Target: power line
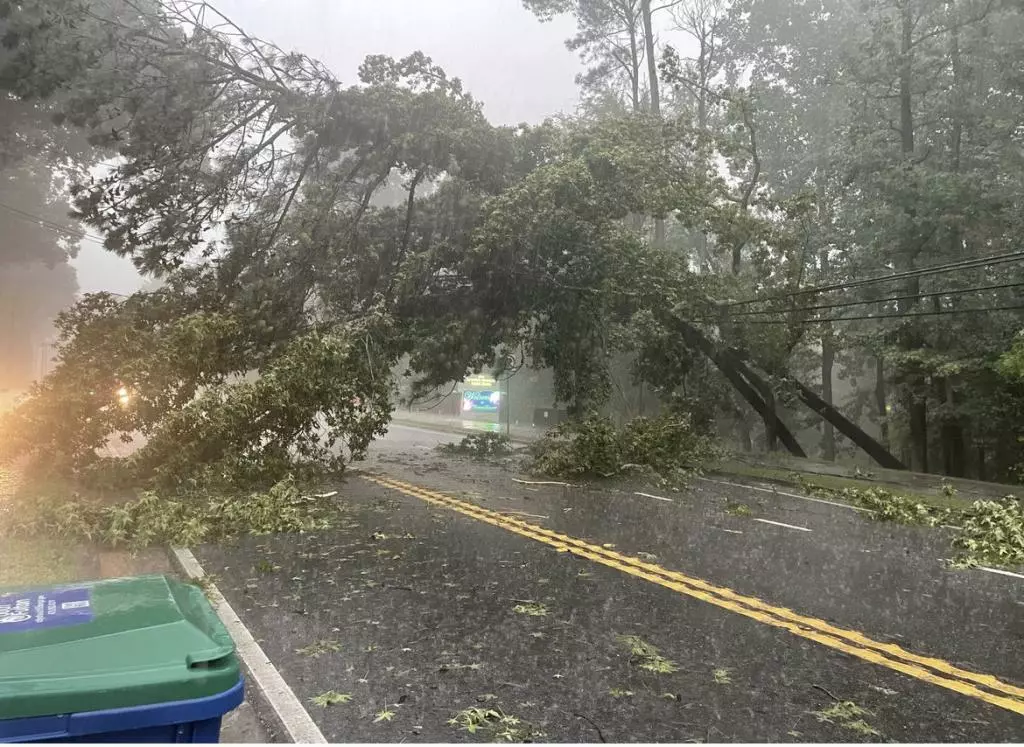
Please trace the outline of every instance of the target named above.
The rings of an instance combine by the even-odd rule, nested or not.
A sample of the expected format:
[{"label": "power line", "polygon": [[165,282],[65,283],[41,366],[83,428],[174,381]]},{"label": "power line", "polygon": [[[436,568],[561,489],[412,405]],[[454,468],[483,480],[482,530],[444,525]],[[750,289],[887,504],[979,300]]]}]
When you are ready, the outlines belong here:
[{"label": "power line", "polygon": [[85,232],[78,231],[74,229],[68,228],[46,218],[15,207],[0,201],[0,208],[3,208],[27,220],[29,220],[53,231],[64,234],[72,238],[87,238],[103,244],[105,240],[101,237]]},{"label": "power line", "polygon": [[[749,324],[763,325],[782,324],[790,325],[795,324],[813,324],[825,322],[838,322],[842,321],[898,319],[916,317],[935,316],[1015,310],[1024,310],[1024,305],[1010,305],[980,308],[949,309],[934,311],[912,312],[884,315],[867,315],[846,317],[842,316],[837,316],[803,320],[799,321],[781,320],[758,320],[747,322]],[[704,323],[713,323],[713,320],[693,320]]]},{"label": "power line", "polygon": [[719,305],[723,307],[730,307],[783,299],[837,290],[845,290],[883,282],[944,273],[956,270],[995,265],[1024,259],[1024,250],[1008,253],[938,265],[859,280],[811,287],[794,291],[738,301],[725,302]]},{"label": "power line", "polygon": [[903,300],[915,300],[923,297],[934,296],[951,296],[984,291],[1020,287],[1024,286],[1024,282],[1007,283],[978,286],[972,288],[925,291],[920,293],[874,299],[851,301],[791,308],[787,309],[744,311],[732,313],[728,317],[762,316],[793,313],[807,311],[823,310],[880,303],[879,304]]}]

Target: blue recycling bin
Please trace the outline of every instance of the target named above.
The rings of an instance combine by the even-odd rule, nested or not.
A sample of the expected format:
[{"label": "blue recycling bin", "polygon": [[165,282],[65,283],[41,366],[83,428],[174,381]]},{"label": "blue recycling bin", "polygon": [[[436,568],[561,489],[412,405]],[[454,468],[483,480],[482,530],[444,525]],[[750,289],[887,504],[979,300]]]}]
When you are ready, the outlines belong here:
[{"label": "blue recycling bin", "polygon": [[218,743],[222,717],[244,701],[244,687],[233,641],[199,588],[159,575],[38,589],[0,591],[0,742]]}]

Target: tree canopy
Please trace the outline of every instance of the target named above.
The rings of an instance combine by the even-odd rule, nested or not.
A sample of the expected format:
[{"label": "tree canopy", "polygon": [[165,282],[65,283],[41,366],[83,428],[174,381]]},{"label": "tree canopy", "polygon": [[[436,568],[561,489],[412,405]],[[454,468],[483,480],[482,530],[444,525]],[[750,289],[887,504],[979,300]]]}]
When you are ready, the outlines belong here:
[{"label": "tree canopy", "polygon": [[[580,30],[571,43],[591,66],[580,85],[617,105],[586,105],[578,119],[495,128],[469,92],[424,54],[367,57],[354,84],[344,85],[318,61],[253,38],[201,1],[44,0],[31,6],[0,4],[7,51],[0,58],[0,82],[18,105],[44,107],[111,157],[104,169],[76,173],[73,215],[162,286],[127,297],[90,295],[60,317],[59,365],[3,423],[6,453],[34,453],[79,473],[97,466],[96,448],[113,436],[141,435],[146,443],[128,465],[134,479],[185,485],[208,479],[260,479],[361,454],[387,424],[393,401],[392,369],[407,360],[415,392],[426,392],[478,370],[525,365],[553,369],[556,397],[579,417],[603,406],[611,395],[611,360],[624,355],[667,407],[699,411],[701,422],[731,423],[741,445],[760,428],[765,447],[808,453],[794,433],[810,424],[821,428],[821,454],[835,457],[838,431],[883,464],[1003,477],[1023,455],[1000,433],[1024,423],[1024,390],[1016,370],[1020,269],[1024,80],[1015,32],[1024,26],[1023,12],[1010,2],[893,0],[857,9],[846,3],[718,2],[525,2],[540,19],[570,13]],[[851,401],[834,401],[835,378],[854,380]],[[694,57],[672,41],[671,32],[696,42]],[[877,439],[857,426],[878,423]]]}]

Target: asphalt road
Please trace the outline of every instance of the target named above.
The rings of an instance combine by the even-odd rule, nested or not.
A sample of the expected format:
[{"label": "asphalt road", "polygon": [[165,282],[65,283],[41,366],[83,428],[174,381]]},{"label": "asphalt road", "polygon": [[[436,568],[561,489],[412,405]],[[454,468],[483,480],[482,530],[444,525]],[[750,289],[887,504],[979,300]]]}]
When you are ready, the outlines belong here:
[{"label": "asphalt road", "polygon": [[[947,568],[948,538],[940,531],[875,523],[848,509],[703,481],[680,493],[527,484],[507,466],[441,458],[433,448],[457,437],[396,425],[375,448],[362,476],[353,475],[339,488],[343,519],[337,528],[315,535],[250,538],[234,545],[202,547],[196,553],[330,741],[488,741],[501,736],[542,741],[840,741],[1021,741],[1024,737],[1024,579]],[[473,708],[492,709],[512,718],[474,733],[448,721]],[[310,701],[328,690],[352,697],[324,708]]]}]

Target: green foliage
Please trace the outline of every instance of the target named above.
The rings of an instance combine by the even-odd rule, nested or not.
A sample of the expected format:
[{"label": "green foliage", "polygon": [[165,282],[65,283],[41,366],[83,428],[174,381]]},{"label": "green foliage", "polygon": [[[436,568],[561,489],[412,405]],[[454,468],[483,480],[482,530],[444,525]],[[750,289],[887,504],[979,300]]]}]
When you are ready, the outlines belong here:
[{"label": "green foliage", "polygon": [[953,514],[952,510],[939,508],[878,488],[861,489],[847,488],[839,492],[839,497],[869,510],[876,520],[907,524],[917,524],[929,526],[938,526],[951,521]]},{"label": "green foliage", "polygon": [[543,438],[531,445],[531,452],[534,456],[533,470],[541,474],[556,477],[568,477],[589,476],[608,477],[619,473],[622,463],[617,430],[609,419],[593,415],[582,421],[570,421],[559,424],[547,432]]},{"label": "green foliage", "polygon": [[1011,567],[1024,566],[1024,501],[1011,495],[999,501],[978,501],[959,515],[957,523],[961,528],[952,545],[958,550],[957,560],[960,564],[973,565],[987,565],[999,567]]},{"label": "green foliage", "polygon": [[649,468],[666,479],[675,479],[699,470],[703,464],[715,456],[716,448],[711,438],[695,429],[688,416],[668,414],[655,418],[635,418],[619,429],[607,418],[593,415],[581,421],[569,421],[556,426],[530,448],[534,456],[532,467],[537,473],[557,477],[612,477],[630,469]]},{"label": "green foliage", "polygon": [[547,616],[549,612],[545,604],[534,602],[524,602],[518,604],[513,607],[513,613],[536,617],[543,616]]},{"label": "green foliage", "polygon": [[173,500],[162,498],[155,492],[145,492],[137,499],[125,503],[105,504],[78,499],[67,501],[54,500],[52,496],[21,497],[0,530],[0,534],[12,536],[47,536],[90,541],[136,550],[155,545],[189,546],[248,534],[255,536],[274,533],[305,532],[329,528],[338,510],[328,502],[304,495],[294,480],[289,478],[260,493],[207,496],[197,494]]},{"label": "green foliage", "polygon": [[[652,423],[613,430],[590,420],[576,434],[555,434],[546,471],[567,475],[614,475],[632,464],[670,474],[698,467],[708,447],[695,437],[724,413],[750,443],[749,411],[671,322],[689,318],[766,369],[784,405],[788,371],[814,365],[824,342],[850,359],[878,358],[893,409],[884,416],[891,440],[923,467],[926,443],[940,441],[951,467],[973,438],[1002,478],[1024,459],[1024,443],[1004,438],[1024,421],[1024,397],[1013,339],[1021,319],[1009,312],[886,321],[814,323],[813,294],[764,300],[730,316],[714,299],[765,297],[818,282],[833,282],[1013,249],[1024,227],[1017,207],[1024,195],[1017,123],[1021,114],[1017,54],[1024,16],[1014,3],[926,4],[906,17],[882,2],[862,9],[836,0],[807,4],[752,0],[678,7],[675,28],[698,38],[701,55],[692,61],[667,48],[660,67],[675,96],[664,120],[653,106],[658,80],[645,75],[653,35],[636,0],[525,0],[540,19],[570,13],[579,30],[569,46],[583,55],[590,121],[511,128],[491,127],[476,100],[424,54],[366,58],[357,85],[344,86],[318,61],[259,42],[201,3],[40,0],[0,5],[6,48],[0,60],[0,90],[19,106],[50,97],[60,119],[111,151],[110,169],[81,177],[73,192],[77,216],[106,237],[106,247],[166,283],[162,290],[125,299],[90,296],[63,318],[59,366],[0,427],[0,458],[28,453],[58,473],[117,484],[188,490],[203,485],[271,484],[286,474],[338,469],[345,447],[358,459],[390,415],[389,370],[407,356],[416,394],[494,364],[496,351],[516,351],[526,364],[553,368],[556,399],[577,419],[606,405],[613,387],[609,361],[625,354],[662,401],[692,413],[688,434],[678,435]],[[889,287],[865,286],[849,294],[873,314],[979,309],[1013,300],[1020,266],[1004,264]],[[146,445],[113,473],[95,454],[110,439],[139,437]],[[985,292],[947,295],[990,282]],[[381,208],[382,189],[398,200]]]},{"label": "green foliage", "polygon": [[845,488],[837,491],[814,490],[819,494],[841,499],[870,510],[872,518],[882,521],[934,527],[942,525],[957,527],[957,533],[951,544],[957,552],[953,560],[954,565],[961,567],[988,565],[999,567],[1014,567],[1024,565],[1024,502],[1011,495],[997,501],[977,501],[966,508],[941,508],[927,504],[877,488],[862,489]]},{"label": "green foliage", "polygon": [[813,712],[819,722],[828,723],[837,723],[844,728],[866,736],[881,736],[880,732],[868,724],[863,717],[873,715],[852,701],[841,701],[834,704],[828,708]]},{"label": "green foliage", "polygon": [[438,450],[445,454],[470,456],[479,459],[508,454],[511,450],[511,442],[506,435],[489,432],[472,434],[463,438],[458,444],[452,443],[439,445]]},{"label": "green foliage", "polygon": [[[59,366],[0,427],[0,458],[29,454],[61,474],[81,478],[97,462],[96,450],[113,438],[140,438],[145,444],[130,464],[126,482],[179,489],[215,485],[270,484],[288,474],[340,467],[345,449],[357,460],[390,417],[390,370],[403,354],[411,354],[414,372],[427,378],[456,379],[491,346],[476,327],[452,321],[470,319],[479,294],[451,288],[480,203],[544,156],[544,128],[493,129],[482,116],[479,104],[421,52],[400,60],[371,56],[360,70],[361,84],[345,88],[318,62],[251,38],[206,6],[99,3],[95,9],[76,0],[45,0],[30,7],[3,3],[4,25],[18,52],[0,59],[0,84],[27,100],[58,93],[64,121],[88,129],[117,152],[116,166],[74,188],[77,216],[106,235],[106,246],[164,281],[160,289],[121,300],[105,294],[87,297],[60,320]],[[371,199],[393,173],[409,177],[403,208],[376,208]],[[223,242],[204,243],[204,233],[223,226]],[[444,174],[446,183],[429,195],[421,189]],[[111,110],[122,113],[115,130],[108,125]],[[289,154],[281,150],[282,136],[295,143]],[[126,406],[118,392],[131,393]],[[451,356],[433,355],[444,346]]]},{"label": "green foliage", "polygon": [[515,743],[532,742],[543,738],[545,734],[529,723],[518,717],[505,713],[499,708],[472,707],[459,712],[447,723],[471,734],[482,733],[493,741]]},{"label": "green foliage", "polygon": [[340,643],[334,640],[320,640],[302,648],[296,649],[296,653],[311,658],[317,658],[322,655],[341,651],[342,647]]},{"label": "green foliage", "polygon": [[631,663],[646,671],[658,674],[671,674],[678,671],[678,666],[674,661],[667,659],[661,655],[659,649],[635,635],[620,635],[619,640],[620,644],[629,652]]},{"label": "green foliage", "polygon": [[[243,379],[245,350],[255,342],[236,320],[201,312],[154,324],[154,318],[168,314],[166,292],[154,298],[142,293],[120,302],[106,295],[90,296],[62,317],[62,363],[20,407],[0,418],[0,430],[6,437],[2,458],[29,454],[54,471],[79,478],[110,479],[110,467],[121,472],[116,482],[183,488],[205,485],[269,485],[294,472],[341,469],[338,442],[347,446],[355,459],[361,456],[374,436],[382,434],[390,415],[390,386],[370,345],[371,330],[353,326],[310,332],[281,343],[254,380]],[[101,464],[95,451],[112,438],[126,440],[141,435],[146,443],[128,461]],[[129,393],[127,403],[118,399],[121,388]]]},{"label": "green foliage", "polygon": [[321,693],[310,700],[310,702],[320,707],[325,708],[337,704],[346,704],[351,702],[353,696],[348,693],[342,693],[332,690]]}]

